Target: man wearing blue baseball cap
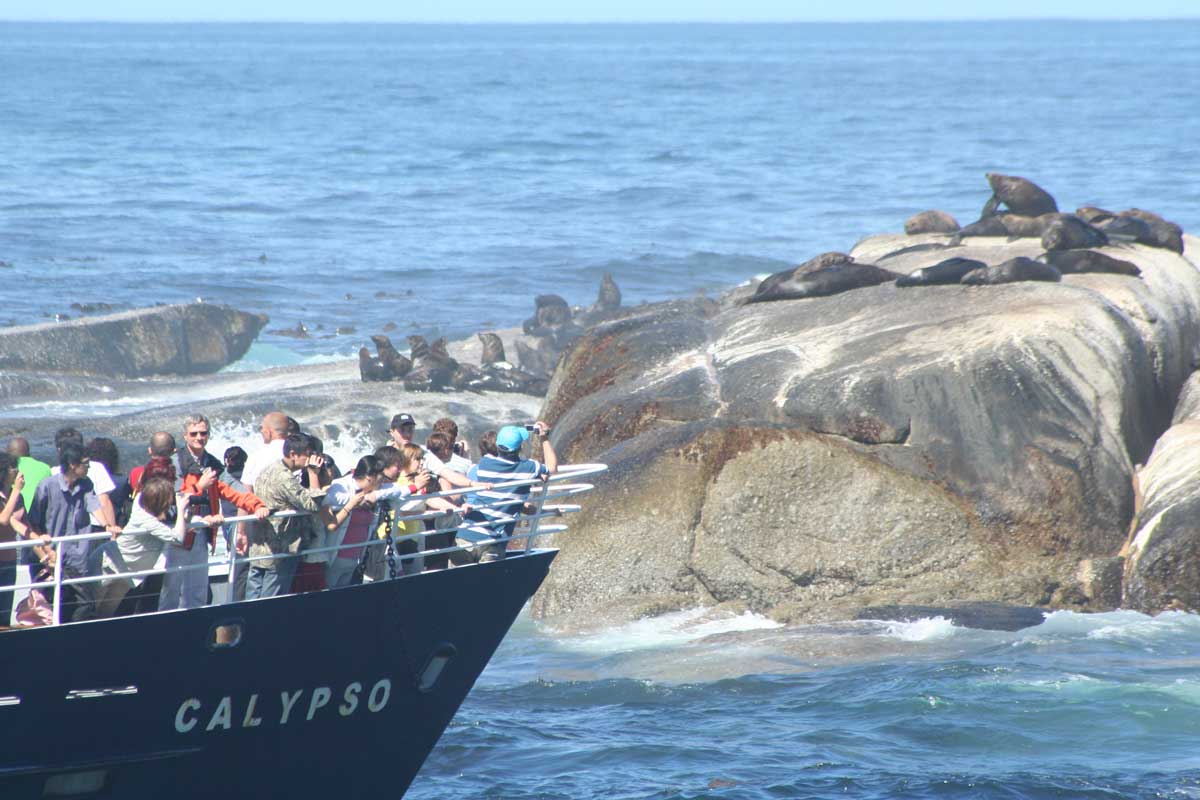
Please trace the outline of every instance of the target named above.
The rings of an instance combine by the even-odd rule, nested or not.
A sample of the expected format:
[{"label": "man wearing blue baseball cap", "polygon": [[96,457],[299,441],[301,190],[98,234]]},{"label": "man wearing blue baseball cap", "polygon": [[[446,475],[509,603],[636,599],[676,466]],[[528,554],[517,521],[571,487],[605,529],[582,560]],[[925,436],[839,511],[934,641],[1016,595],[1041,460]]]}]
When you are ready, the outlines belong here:
[{"label": "man wearing blue baseball cap", "polygon": [[[494,484],[534,478],[547,479],[558,467],[557,456],[548,438],[550,427],[540,421],[528,426],[505,426],[496,434],[497,455],[483,455],[468,475],[472,480]],[[465,547],[487,539],[506,539],[512,535],[516,522],[514,518],[525,506],[533,484],[504,488],[491,488],[472,494],[468,503],[477,507],[465,516],[467,521],[481,524],[461,528],[457,535],[458,543]],[[502,541],[452,555],[456,563],[485,562],[502,559],[506,551],[506,541]],[[544,463],[531,459],[520,458],[521,449],[533,430],[541,436]]]}]

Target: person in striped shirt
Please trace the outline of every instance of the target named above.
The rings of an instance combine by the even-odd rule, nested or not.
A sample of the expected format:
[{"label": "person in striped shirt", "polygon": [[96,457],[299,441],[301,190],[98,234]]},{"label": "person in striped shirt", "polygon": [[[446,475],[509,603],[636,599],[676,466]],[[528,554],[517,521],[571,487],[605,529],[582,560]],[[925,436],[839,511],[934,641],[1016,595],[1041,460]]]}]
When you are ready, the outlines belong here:
[{"label": "person in striped shirt", "polygon": [[[512,535],[516,525],[515,515],[527,509],[527,501],[533,484],[507,487],[495,485],[519,480],[537,478],[544,481],[558,469],[557,456],[548,437],[551,427],[539,421],[529,426],[505,426],[496,434],[496,455],[484,454],[470,472],[470,480],[495,484],[491,488],[472,493],[468,499],[468,504],[476,507],[466,515],[466,522],[479,523],[461,528],[457,534],[458,544],[472,549],[454,554],[456,563],[485,562],[499,560],[505,556],[507,543],[503,541]],[[541,436],[544,462],[521,457],[521,450],[532,430]],[[471,547],[489,539],[501,539],[496,543]]]}]

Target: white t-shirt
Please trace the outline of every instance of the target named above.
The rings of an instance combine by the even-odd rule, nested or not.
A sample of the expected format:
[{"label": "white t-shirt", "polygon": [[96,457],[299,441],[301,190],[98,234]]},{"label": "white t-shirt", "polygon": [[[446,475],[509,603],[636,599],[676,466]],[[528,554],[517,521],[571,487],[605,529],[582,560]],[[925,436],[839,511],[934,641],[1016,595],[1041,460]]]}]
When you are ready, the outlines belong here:
[{"label": "white t-shirt", "polygon": [[274,461],[283,460],[284,439],[277,439],[266,444],[248,457],[241,479],[243,485],[252,486],[259,474]]},{"label": "white t-shirt", "polygon": [[[94,492],[96,496],[110,492],[116,488],[105,465],[95,460],[90,460],[87,476],[92,483]],[[91,511],[90,515],[91,523],[96,526],[104,527],[104,523],[97,511]],[[56,465],[51,470],[51,475],[61,475],[61,467]]]}]

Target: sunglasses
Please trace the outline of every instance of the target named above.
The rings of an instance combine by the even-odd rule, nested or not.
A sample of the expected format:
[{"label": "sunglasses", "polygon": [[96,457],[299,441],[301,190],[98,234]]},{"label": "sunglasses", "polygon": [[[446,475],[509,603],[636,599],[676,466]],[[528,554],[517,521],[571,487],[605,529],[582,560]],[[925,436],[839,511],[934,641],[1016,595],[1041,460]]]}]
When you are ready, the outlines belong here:
[{"label": "sunglasses", "polygon": [[185,435],[190,438],[206,438],[210,435],[208,431],[192,431],[194,432],[189,432]]}]

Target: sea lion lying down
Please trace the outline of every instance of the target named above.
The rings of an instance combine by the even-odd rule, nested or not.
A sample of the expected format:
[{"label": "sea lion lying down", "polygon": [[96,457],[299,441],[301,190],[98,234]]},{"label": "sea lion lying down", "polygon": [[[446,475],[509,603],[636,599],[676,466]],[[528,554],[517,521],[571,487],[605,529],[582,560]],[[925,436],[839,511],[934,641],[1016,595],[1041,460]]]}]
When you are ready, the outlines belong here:
[{"label": "sea lion lying down", "polygon": [[745,300],[743,304],[781,300],[799,299],[832,295],[853,289],[876,285],[896,280],[899,276],[895,273],[871,264],[856,263],[850,255],[836,252],[826,252],[794,268],[771,274],[760,283],[753,296]]}]

